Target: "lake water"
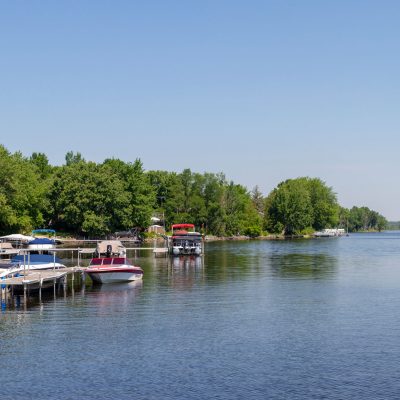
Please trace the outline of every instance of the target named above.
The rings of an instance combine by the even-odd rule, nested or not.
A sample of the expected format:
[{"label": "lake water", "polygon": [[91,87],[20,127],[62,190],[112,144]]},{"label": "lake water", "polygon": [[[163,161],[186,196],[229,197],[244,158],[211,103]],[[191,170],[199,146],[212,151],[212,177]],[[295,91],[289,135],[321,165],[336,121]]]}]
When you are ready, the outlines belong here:
[{"label": "lake water", "polygon": [[32,301],[28,307],[6,308],[0,316],[0,399],[309,399],[399,399],[400,392],[400,232],[377,234],[355,234],[348,237],[310,240],[223,242],[207,243],[205,259],[189,260],[154,258],[149,251],[134,261],[144,269],[143,283],[80,288],[38,302]]}]

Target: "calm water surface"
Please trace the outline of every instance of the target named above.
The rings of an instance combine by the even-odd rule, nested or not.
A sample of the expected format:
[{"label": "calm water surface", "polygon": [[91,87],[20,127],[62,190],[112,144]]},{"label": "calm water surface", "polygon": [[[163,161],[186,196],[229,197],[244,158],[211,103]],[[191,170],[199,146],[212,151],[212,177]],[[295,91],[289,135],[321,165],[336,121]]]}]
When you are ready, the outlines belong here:
[{"label": "calm water surface", "polygon": [[376,234],[358,234],[336,239],[207,243],[204,260],[154,259],[149,251],[135,260],[145,271],[143,283],[80,288],[24,307],[6,308],[0,316],[0,399],[325,399],[399,399],[400,392],[400,232]]}]

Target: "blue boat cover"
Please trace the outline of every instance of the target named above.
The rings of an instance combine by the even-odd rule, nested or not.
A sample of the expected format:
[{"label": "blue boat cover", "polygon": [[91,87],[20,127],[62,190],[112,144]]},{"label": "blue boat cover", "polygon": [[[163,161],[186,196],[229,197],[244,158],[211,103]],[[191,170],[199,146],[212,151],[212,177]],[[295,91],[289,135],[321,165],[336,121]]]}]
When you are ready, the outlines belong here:
[{"label": "blue boat cover", "polygon": [[55,243],[54,240],[47,238],[35,238],[35,239],[29,242],[28,241],[28,245],[33,244],[53,244]]},{"label": "blue boat cover", "polygon": [[[25,256],[25,262],[27,265],[29,261],[30,264],[42,264],[51,263],[55,261],[56,263],[60,263],[60,259],[56,256],[56,257],[50,254],[31,254],[30,256],[26,255]],[[17,263],[22,264],[24,263],[24,255],[17,255],[11,259],[12,264],[13,263]]]}]

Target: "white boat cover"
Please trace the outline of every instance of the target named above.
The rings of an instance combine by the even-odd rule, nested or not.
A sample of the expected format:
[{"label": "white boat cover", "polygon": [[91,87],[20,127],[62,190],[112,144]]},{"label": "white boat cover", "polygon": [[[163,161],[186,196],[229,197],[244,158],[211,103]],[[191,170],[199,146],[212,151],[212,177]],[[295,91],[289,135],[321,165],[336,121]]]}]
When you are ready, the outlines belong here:
[{"label": "white boat cover", "polygon": [[1,236],[0,239],[4,240],[13,241],[15,241],[28,242],[34,240],[35,238],[31,236],[28,236],[20,234],[9,234],[11,235]]},{"label": "white boat cover", "polygon": [[111,245],[111,250],[110,255],[122,255],[126,253],[126,250],[121,241],[117,240],[105,240],[107,241],[102,241],[98,243],[97,244],[96,252],[100,255],[103,254],[107,254],[107,247]]}]

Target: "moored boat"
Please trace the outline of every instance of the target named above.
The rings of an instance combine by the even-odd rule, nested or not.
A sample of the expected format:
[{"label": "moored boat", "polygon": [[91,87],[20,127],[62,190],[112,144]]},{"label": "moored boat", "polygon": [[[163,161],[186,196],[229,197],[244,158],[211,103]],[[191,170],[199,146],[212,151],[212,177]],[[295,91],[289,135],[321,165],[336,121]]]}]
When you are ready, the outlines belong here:
[{"label": "moored boat", "polygon": [[[10,267],[0,270],[0,278],[3,277],[28,271],[37,270],[63,269],[67,268],[55,254],[55,239],[30,237],[31,240],[24,244],[24,248],[13,252],[14,256],[10,259]],[[33,234],[38,233],[52,233],[55,237],[55,230],[41,229],[32,232]]]},{"label": "moored boat", "polygon": [[105,283],[128,282],[142,279],[143,271],[140,267],[133,265],[126,257],[126,250],[120,241],[116,240],[101,241],[97,244],[96,253],[96,257],[91,260],[89,267],[85,271],[95,283]]},{"label": "moored boat", "polygon": [[337,237],[344,236],[345,234],[345,230],[341,228],[326,228],[321,231],[315,232],[314,235],[316,237]]},{"label": "moored boat", "polygon": [[140,267],[132,265],[128,259],[123,257],[102,257],[92,259],[89,266],[85,271],[95,283],[106,283],[127,282],[142,279],[143,275],[143,271]]},{"label": "moored boat", "polygon": [[201,233],[195,231],[195,226],[192,224],[173,224],[172,227],[172,236],[169,242],[169,250],[171,254],[175,256],[184,255],[193,255],[198,256],[202,255],[203,251],[203,238]]},{"label": "moored boat", "polygon": [[66,268],[59,258],[53,254],[34,254],[28,253],[26,254],[21,254],[17,255],[11,259],[11,263],[19,267],[20,270],[38,270],[59,269]]}]

